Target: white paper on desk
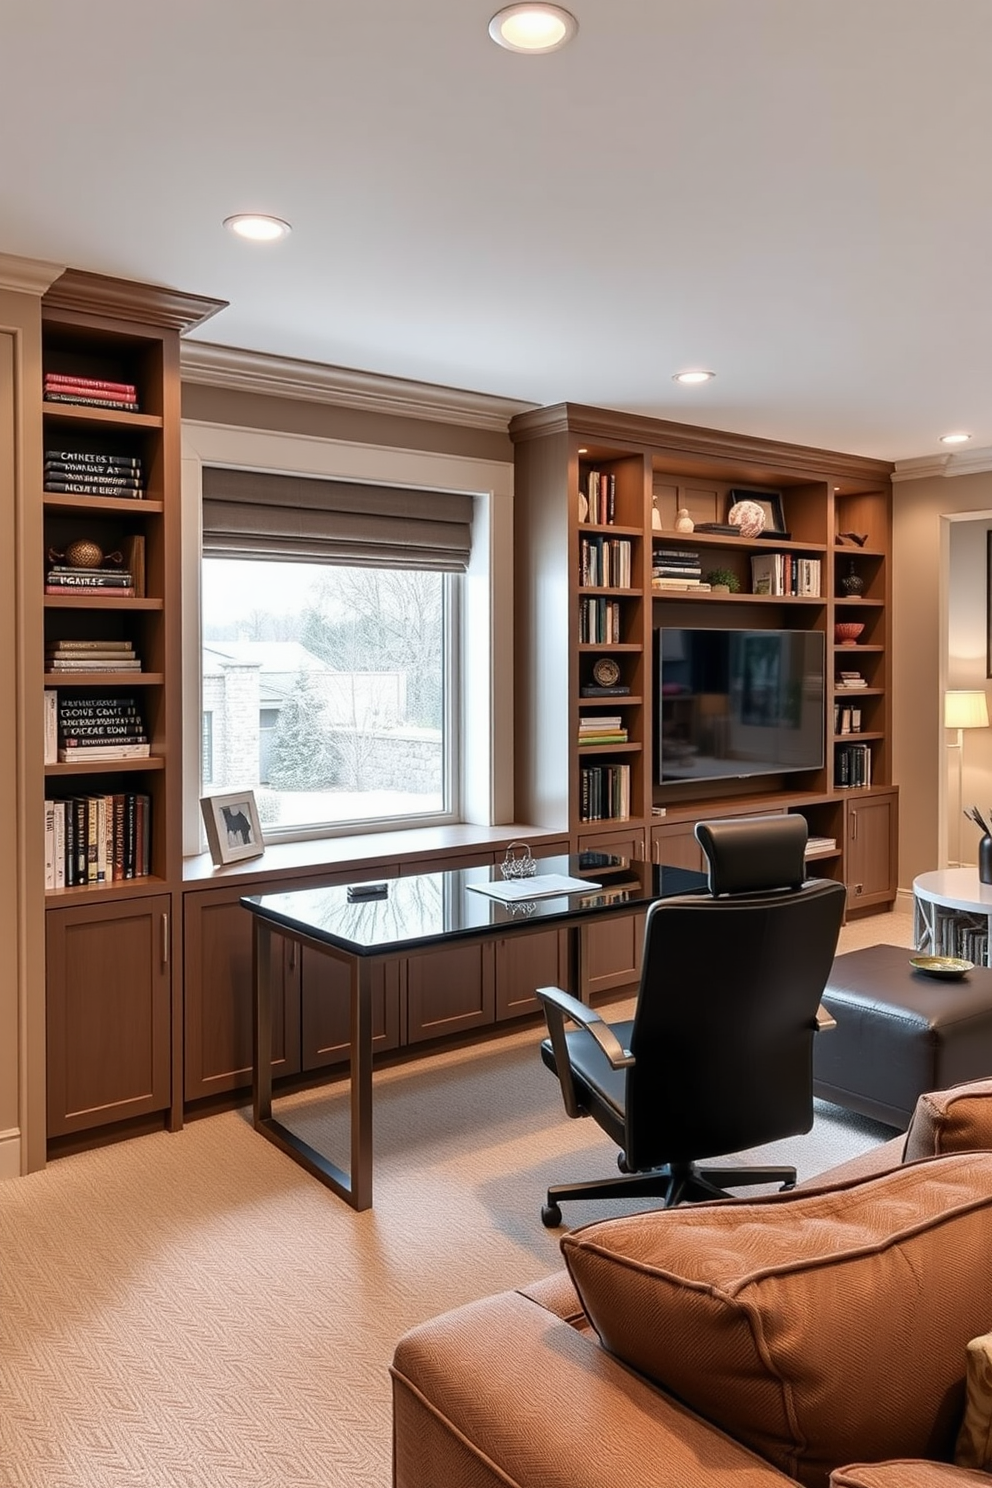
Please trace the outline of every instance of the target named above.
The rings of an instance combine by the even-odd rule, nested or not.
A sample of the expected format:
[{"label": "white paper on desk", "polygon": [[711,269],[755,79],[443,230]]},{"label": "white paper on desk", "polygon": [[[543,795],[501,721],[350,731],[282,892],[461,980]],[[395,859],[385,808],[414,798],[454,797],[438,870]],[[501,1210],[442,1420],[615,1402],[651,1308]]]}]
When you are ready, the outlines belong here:
[{"label": "white paper on desk", "polygon": [[513,880],[470,883],[468,888],[506,902],[514,902],[597,889],[602,887],[600,883],[554,874],[548,874]]}]

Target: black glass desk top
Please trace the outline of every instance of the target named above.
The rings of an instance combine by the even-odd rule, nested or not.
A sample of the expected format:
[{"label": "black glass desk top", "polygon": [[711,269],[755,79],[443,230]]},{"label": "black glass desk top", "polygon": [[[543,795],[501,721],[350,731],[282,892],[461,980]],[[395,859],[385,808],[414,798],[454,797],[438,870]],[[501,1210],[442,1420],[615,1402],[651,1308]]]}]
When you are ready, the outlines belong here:
[{"label": "black glass desk top", "polygon": [[590,890],[504,903],[469,887],[473,884],[504,881],[498,864],[390,878],[385,898],[349,900],[347,883],[244,897],[240,903],[275,927],[295,931],[358,956],[390,953],[531,923],[552,925],[556,920],[574,920],[587,912],[591,918],[608,910],[644,907],[659,899],[706,889],[705,874],[597,852],[537,859],[537,875],[559,875],[590,880]]}]

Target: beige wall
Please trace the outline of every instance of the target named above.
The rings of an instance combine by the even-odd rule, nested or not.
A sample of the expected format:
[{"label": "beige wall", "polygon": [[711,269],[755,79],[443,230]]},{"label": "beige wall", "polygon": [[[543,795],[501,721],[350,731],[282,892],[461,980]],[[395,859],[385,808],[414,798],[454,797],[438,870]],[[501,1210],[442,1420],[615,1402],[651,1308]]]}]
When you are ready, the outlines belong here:
[{"label": "beige wall", "polygon": [[182,390],[182,415],[185,420],[293,434],[308,437],[427,451],[470,458],[512,462],[514,452],[507,433],[358,409],[337,407],[325,402],[306,402],[291,398],[185,383]]},{"label": "beige wall", "polygon": [[[894,491],[893,582],[893,779],[900,788],[900,890],[911,890],[913,877],[946,863],[948,835],[956,843],[956,780],[951,776],[952,800],[948,799],[946,735],[942,725],[942,699],[945,686],[982,686],[985,679],[977,671],[979,655],[984,673],[984,531],[988,523],[979,519],[992,511],[992,472],[953,477],[939,476],[896,482]],[[972,548],[968,559],[962,563],[957,522],[966,520]],[[968,827],[963,838],[966,862],[974,853]],[[969,768],[965,793],[979,789],[978,779]],[[951,573],[952,534],[959,564],[956,578]],[[955,587],[962,591],[955,600],[953,642],[951,628],[951,595]],[[970,741],[965,756],[970,761],[980,748]],[[979,639],[967,633],[976,623],[983,625]],[[984,792],[992,798],[991,775]],[[977,598],[973,591],[977,582],[983,585]],[[949,820],[951,809],[955,815],[954,827]]]}]

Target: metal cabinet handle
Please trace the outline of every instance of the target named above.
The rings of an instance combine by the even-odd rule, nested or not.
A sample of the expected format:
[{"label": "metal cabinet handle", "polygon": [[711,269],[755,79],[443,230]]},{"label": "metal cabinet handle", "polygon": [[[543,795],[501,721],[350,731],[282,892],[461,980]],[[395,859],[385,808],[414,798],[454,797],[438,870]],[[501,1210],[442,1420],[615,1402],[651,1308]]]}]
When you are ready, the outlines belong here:
[{"label": "metal cabinet handle", "polygon": [[169,917],[168,913],[162,913],[161,918],[161,962],[163,966],[168,966],[169,962]]}]

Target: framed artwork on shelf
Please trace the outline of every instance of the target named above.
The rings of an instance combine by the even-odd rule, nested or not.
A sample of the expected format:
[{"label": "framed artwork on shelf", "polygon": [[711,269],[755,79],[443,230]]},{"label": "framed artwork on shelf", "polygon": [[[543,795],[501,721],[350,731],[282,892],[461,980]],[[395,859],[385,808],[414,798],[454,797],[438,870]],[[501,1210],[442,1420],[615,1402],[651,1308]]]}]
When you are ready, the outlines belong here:
[{"label": "framed artwork on shelf", "polygon": [[761,508],[764,518],[761,535],[789,537],[786,526],[781,492],[753,490],[735,488],[728,493],[728,511],[738,503],[752,502]]},{"label": "framed artwork on shelf", "polygon": [[249,789],[218,795],[206,796],[199,800],[212,860],[218,866],[260,856],[264,853],[264,843],[254,795]]}]

